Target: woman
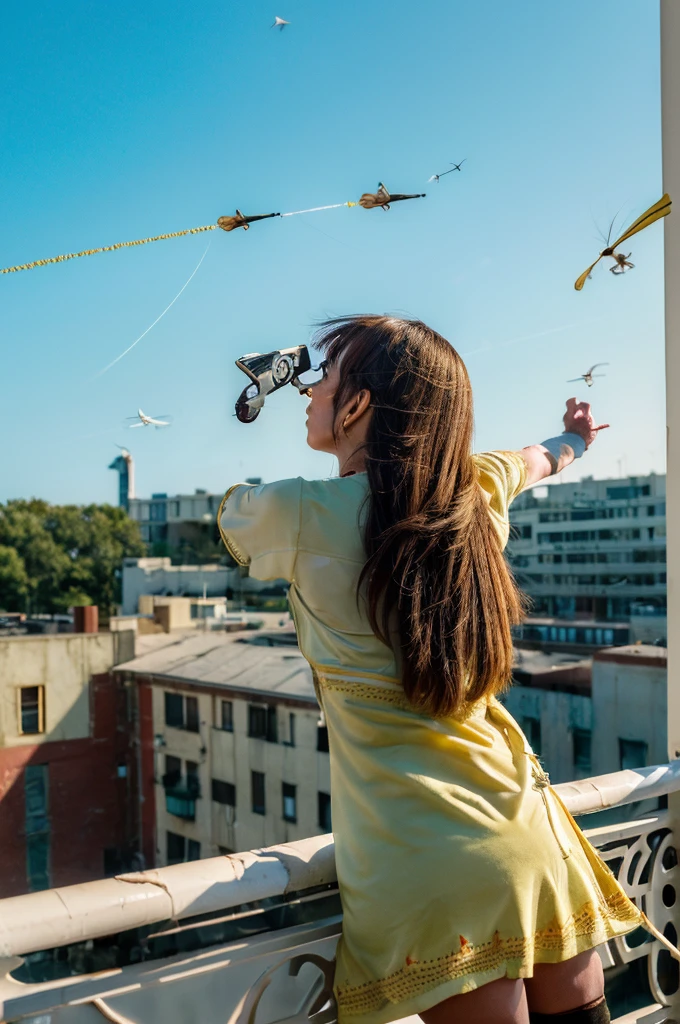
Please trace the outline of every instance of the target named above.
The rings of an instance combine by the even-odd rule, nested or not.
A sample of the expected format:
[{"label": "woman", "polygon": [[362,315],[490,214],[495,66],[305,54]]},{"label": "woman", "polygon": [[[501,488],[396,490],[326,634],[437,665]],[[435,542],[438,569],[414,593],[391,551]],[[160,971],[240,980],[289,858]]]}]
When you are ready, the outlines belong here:
[{"label": "woman", "polygon": [[598,435],[588,404],[568,400],[562,436],[518,451],[471,455],[473,416],[471,387],[463,361],[447,341],[420,321],[360,315],[326,323],[317,344],[326,355],[322,378],[309,392],[307,444],[339,458],[340,478],[319,481],[289,480],[262,486],[237,485],[226,494],[218,518],[226,547],[256,580],[286,578],[301,651],[310,662],[329,733],[335,855],[344,916],[335,982],[340,1024],[382,1024],[416,1013],[428,1024],[535,1024],[550,1020],[598,1024],[609,1020],[596,945],[637,928],[643,918],[558,801],[518,725],[496,698],[510,683],[513,657],[511,626],[522,618],[522,599],[504,559],[509,504],[522,489],[558,472],[580,456]]}]

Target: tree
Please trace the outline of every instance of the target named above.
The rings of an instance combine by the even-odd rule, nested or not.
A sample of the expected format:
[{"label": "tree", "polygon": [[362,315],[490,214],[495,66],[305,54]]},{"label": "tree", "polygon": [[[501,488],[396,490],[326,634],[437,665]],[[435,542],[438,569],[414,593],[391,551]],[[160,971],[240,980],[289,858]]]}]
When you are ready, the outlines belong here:
[{"label": "tree", "polygon": [[[0,507],[0,606],[8,610],[24,610],[27,604],[31,612],[60,612],[76,604],[92,603],[99,605],[103,615],[109,615],[120,598],[123,557],[144,556],[145,548],[136,523],[128,517],[125,510],[108,505],[68,506],[52,506],[38,499],[11,501]],[[8,548],[15,557],[11,560],[1,552]]]}]

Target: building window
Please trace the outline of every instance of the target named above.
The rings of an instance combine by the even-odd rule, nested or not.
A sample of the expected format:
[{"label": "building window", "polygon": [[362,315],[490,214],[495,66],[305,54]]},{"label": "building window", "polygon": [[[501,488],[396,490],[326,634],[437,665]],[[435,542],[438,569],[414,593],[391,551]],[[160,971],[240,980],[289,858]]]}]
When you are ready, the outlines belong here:
[{"label": "building window", "polygon": [[198,763],[191,761],[186,761],[186,781],[188,793],[195,797],[200,797],[200,780]]},{"label": "building window", "polygon": [[44,719],[44,686],[20,687],[19,694],[19,719],[20,731],[21,735],[38,734],[45,732]]},{"label": "building window", "polygon": [[534,753],[537,757],[541,757],[541,725],[540,718],[533,716],[522,716],[520,723],[521,727],[527,738]]},{"label": "building window", "polygon": [[328,730],[325,725],[318,725],[317,730],[317,752],[329,752]]},{"label": "building window", "polygon": [[236,792],[234,784],[215,779],[212,779],[212,800],[217,803],[232,807],[236,807]]},{"label": "building window", "polygon": [[282,787],[283,819],[288,822],[297,823],[296,794],[296,786],[283,782]]},{"label": "building window", "polygon": [[263,772],[251,771],[251,778],[252,812],[256,814],[265,815],[266,811],[265,802],[265,776]]},{"label": "building window", "polygon": [[165,722],[168,726],[198,733],[199,729],[198,698],[191,696],[185,696],[177,693],[165,692]]},{"label": "building window", "polygon": [[329,794],[319,791],[318,794],[318,823],[320,828],[326,833],[332,832],[331,807],[331,799]]},{"label": "building window", "polygon": [[233,732],[233,703],[230,701],[221,700],[221,716],[220,720],[221,724],[220,726],[223,731]]},{"label": "building window", "polygon": [[621,739],[620,737],[619,744],[620,765],[621,769],[635,769],[646,766],[648,745],[645,741]]},{"label": "building window", "polygon": [[24,770],[26,866],[29,891],[40,891],[50,888],[50,828],[48,816],[48,765],[27,765]]},{"label": "building window", "polygon": [[165,789],[177,787],[180,783],[181,779],[182,762],[181,759],[172,755],[165,755],[165,773],[162,779],[162,783]]},{"label": "building window", "polygon": [[187,845],[187,861],[195,861],[200,859],[200,842],[189,838]]},{"label": "building window", "polygon": [[295,717],[294,713],[289,713],[288,718],[288,739],[283,741],[283,745],[293,747],[295,746]]},{"label": "building window", "polygon": [[248,733],[249,737],[262,739],[276,743],[278,739],[276,706],[254,705],[250,704],[248,708],[248,722],[249,720]]},{"label": "building window", "polygon": [[591,750],[591,731],[581,728],[575,727],[572,732],[573,754],[574,770],[585,777],[590,774],[592,765]]},{"label": "building window", "polygon": [[181,694],[175,693],[165,692],[165,725],[177,728],[183,728],[184,722],[183,699]]},{"label": "building window", "polygon": [[171,832],[167,830],[166,837],[166,859],[168,865],[183,863],[185,859],[185,837]]}]

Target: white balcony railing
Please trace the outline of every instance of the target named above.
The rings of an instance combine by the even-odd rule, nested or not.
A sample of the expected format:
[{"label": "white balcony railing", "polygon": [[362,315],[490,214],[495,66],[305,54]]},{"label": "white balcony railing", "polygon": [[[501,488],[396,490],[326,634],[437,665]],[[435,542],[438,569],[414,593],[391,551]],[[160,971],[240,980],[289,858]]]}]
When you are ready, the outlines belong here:
[{"label": "white balcony railing", "polygon": [[[100,1021],[102,1016],[117,1024],[184,1024],[189,1021],[234,1022],[304,1021],[310,1014],[317,1024],[329,1024],[335,1019],[330,992],[334,951],[341,929],[332,836],[323,836],[279,847],[216,858],[0,900],[0,1021],[40,1024]],[[669,811],[659,809],[635,820],[603,825],[585,831],[631,896],[660,930],[676,942],[677,930],[675,901],[680,875]],[[639,932],[599,947],[618,1024],[665,1021],[678,989],[677,966],[660,944]],[[579,815],[649,801],[680,790],[680,761],[558,785],[556,789],[573,814]]]}]

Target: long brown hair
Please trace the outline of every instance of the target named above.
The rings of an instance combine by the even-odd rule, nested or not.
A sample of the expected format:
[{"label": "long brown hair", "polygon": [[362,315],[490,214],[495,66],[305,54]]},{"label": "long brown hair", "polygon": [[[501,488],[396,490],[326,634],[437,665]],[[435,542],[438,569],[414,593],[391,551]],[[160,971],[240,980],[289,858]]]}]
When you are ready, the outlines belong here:
[{"label": "long brown hair", "polygon": [[325,321],[316,343],[331,364],[341,359],[340,383],[334,398],[335,411],[362,389],[370,391],[372,415],[364,448],[370,493],[363,534],[367,558],[359,583],[365,584],[371,628],[383,642],[391,644],[397,618],[404,690],[413,705],[433,716],[458,715],[468,703],[502,690],[510,681],[513,657],[511,627],[522,618],[523,600],[507,564],[472,460],[473,409],[471,384],[463,361],[447,340],[421,322],[376,315],[360,315]]}]

